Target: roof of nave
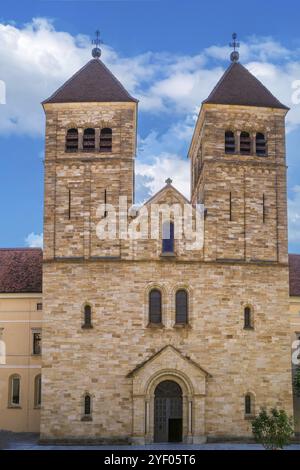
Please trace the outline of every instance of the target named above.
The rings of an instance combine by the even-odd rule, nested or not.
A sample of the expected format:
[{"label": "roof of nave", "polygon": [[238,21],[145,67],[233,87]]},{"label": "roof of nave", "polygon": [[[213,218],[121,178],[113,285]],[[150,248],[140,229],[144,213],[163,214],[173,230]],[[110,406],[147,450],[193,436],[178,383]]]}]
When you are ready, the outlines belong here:
[{"label": "roof of nave", "polygon": [[289,272],[290,292],[290,296],[300,296],[300,254],[290,254],[289,257]]},{"label": "roof of nave", "polygon": [[[0,251],[0,293],[42,293],[42,250],[37,248],[2,248]],[[289,254],[289,261],[290,283],[290,296],[300,296],[300,254]]]},{"label": "roof of nave", "polygon": [[8,249],[2,248],[0,251],[0,293],[42,293],[42,258],[43,254],[41,249],[35,248],[16,248]]}]

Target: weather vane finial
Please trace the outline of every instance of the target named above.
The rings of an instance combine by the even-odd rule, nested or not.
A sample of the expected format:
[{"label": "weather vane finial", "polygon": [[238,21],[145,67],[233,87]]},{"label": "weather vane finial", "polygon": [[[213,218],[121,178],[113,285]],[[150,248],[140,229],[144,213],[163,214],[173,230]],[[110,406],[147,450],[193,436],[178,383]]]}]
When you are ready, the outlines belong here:
[{"label": "weather vane finial", "polygon": [[232,41],[229,45],[231,48],[232,46],[234,50],[231,53],[230,58],[232,62],[238,62],[239,60],[239,52],[236,50],[240,47],[240,43],[236,41],[237,37],[237,35],[238,34],[234,33],[232,35],[233,43]]},{"label": "weather vane finial", "polygon": [[100,32],[98,29],[95,33],[96,38],[92,40],[92,44],[96,46],[92,49],[92,55],[95,59],[99,59],[101,55],[101,51],[100,47],[99,47],[102,42],[100,39]]}]

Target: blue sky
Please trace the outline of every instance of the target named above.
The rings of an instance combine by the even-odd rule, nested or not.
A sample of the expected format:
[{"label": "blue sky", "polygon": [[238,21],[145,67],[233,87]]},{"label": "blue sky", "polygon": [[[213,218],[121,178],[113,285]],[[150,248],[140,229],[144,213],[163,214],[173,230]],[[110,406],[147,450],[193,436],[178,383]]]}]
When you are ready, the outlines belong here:
[{"label": "blue sky", "polygon": [[1,218],[0,247],[37,245],[42,240],[44,118],[40,103],[90,58],[90,39],[96,29],[100,29],[103,41],[103,60],[131,93],[139,99],[138,154],[136,170],[137,199],[142,200],[160,188],[169,175],[180,190],[189,195],[189,170],[186,154],[199,106],[228,65],[229,43],[233,30],[239,34],[241,60],[277,97],[291,108],[287,118],[287,138],[290,242],[290,252],[300,252],[300,104],[293,97],[293,85],[300,89],[300,40],[299,23],[300,5],[297,1],[274,2],[252,1],[248,8],[239,1],[157,0],[61,0],[17,1],[1,1],[0,22],[0,79],[6,83],[6,105],[0,105],[0,202]]}]

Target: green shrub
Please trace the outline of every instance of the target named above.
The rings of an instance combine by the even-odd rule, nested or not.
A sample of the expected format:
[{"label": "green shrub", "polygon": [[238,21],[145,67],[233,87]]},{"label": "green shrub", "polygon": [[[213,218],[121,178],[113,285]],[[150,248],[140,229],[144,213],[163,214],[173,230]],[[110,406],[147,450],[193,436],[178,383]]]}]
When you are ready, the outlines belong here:
[{"label": "green shrub", "polygon": [[292,418],[287,416],[286,412],[283,410],[278,410],[275,408],[271,409],[269,413],[264,407],[252,423],[252,431],[256,441],[264,446],[264,448],[270,450],[281,449],[285,446],[289,445],[294,432]]}]

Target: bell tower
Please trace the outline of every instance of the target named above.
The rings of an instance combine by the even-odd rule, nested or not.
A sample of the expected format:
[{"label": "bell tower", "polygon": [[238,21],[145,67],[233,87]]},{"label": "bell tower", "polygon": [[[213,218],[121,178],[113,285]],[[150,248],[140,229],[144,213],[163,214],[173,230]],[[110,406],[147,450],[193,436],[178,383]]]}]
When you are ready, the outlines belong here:
[{"label": "bell tower", "polygon": [[97,34],[92,53],[93,59],[77,72],[49,98],[42,103],[46,114],[45,186],[44,241],[44,260],[63,259],[84,259],[108,257],[120,257],[120,240],[99,240],[96,233],[97,224],[106,213],[101,214],[98,209],[100,204],[111,204],[118,207],[119,196],[126,196],[130,206],[133,202],[134,182],[134,162],[136,147],[137,100],[133,98],[100,60],[99,33]]},{"label": "bell tower", "polygon": [[231,54],[231,64],[206,100],[202,104],[189,152],[191,161],[192,175],[191,189],[193,203],[203,203],[206,209],[205,230],[204,261],[287,262],[287,207],[286,184],[285,131],[285,118],[288,108],[281,103],[243,66],[239,62],[238,44],[234,34],[232,45],[235,49]]}]

